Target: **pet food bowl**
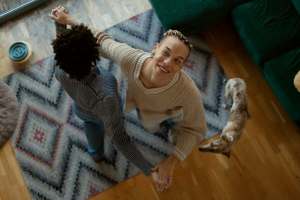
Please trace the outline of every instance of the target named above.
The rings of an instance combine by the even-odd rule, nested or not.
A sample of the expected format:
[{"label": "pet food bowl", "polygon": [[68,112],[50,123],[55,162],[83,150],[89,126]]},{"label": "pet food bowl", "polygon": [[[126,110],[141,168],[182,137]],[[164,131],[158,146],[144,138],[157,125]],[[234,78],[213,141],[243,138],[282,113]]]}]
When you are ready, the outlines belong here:
[{"label": "pet food bowl", "polygon": [[19,66],[23,66],[30,58],[32,54],[31,48],[29,44],[28,43],[23,41],[19,41],[12,44],[9,49],[9,57],[11,61]]}]

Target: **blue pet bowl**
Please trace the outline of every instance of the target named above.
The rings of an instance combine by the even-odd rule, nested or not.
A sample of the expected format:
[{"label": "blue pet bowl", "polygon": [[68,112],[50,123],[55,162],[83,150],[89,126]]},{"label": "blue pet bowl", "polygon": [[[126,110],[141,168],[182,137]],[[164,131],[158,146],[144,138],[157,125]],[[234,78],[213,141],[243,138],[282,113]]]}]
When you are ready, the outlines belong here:
[{"label": "blue pet bowl", "polygon": [[29,46],[24,42],[16,42],[12,44],[9,49],[9,57],[12,61],[17,62],[23,61],[29,54],[30,53]]}]

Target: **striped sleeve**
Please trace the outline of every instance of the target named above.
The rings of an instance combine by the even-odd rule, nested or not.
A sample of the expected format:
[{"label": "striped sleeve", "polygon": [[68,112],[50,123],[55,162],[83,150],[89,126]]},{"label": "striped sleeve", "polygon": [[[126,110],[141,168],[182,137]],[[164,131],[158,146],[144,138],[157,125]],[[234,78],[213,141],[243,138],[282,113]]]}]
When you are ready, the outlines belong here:
[{"label": "striped sleeve", "polygon": [[136,63],[137,59],[141,57],[141,55],[145,54],[145,52],[139,49],[136,49],[124,43],[121,43],[116,41],[109,37],[106,37],[101,40],[100,45],[99,52],[100,50],[100,55],[113,61],[119,65],[120,65],[122,71],[127,77],[132,66],[133,67],[134,67],[134,63]]},{"label": "striped sleeve", "polygon": [[175,132],[176,136],[176,141],[177,141],[174,154],[180,160],[184,160],[192,151],[204,138],[207,131],[206,121],[205,116],[203,105],[200,93],[196,88],[196,90],[192,89],[193,90],[189,90],[189,98],[184,100],[183,113],[184,113],[183,120],[173,131]]}]

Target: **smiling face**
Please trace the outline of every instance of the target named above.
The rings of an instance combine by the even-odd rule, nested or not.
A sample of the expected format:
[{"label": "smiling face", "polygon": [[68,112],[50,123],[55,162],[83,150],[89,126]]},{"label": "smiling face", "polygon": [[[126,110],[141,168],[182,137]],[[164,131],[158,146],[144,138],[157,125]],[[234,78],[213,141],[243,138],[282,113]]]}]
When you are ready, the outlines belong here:
[{"label": "smiling face", "polygon": [[154,53],[152,62],[154,69],[153,68],[152,78],[156,80],[168,80],[172,79],[177,72],[181,70],[188,56],[190,51],[189,49],[182,41],[177,38],[172,36],[167,36],[169,37],[164,38],[160,43],[156,45],[154,49]]}]

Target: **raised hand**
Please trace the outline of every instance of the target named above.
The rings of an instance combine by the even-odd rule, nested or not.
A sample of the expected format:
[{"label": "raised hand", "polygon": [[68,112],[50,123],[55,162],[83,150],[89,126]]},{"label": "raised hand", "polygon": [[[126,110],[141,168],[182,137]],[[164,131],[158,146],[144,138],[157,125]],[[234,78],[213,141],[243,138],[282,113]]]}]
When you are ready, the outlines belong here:
[{"label": "raised hand", "polygon": [[69,25],[74,25],[78,23],[73,19],[71,15],[69,15],[67,10],[62,6],[58,6],[54,8],[49,15],[54,21],[60,24]]}]

